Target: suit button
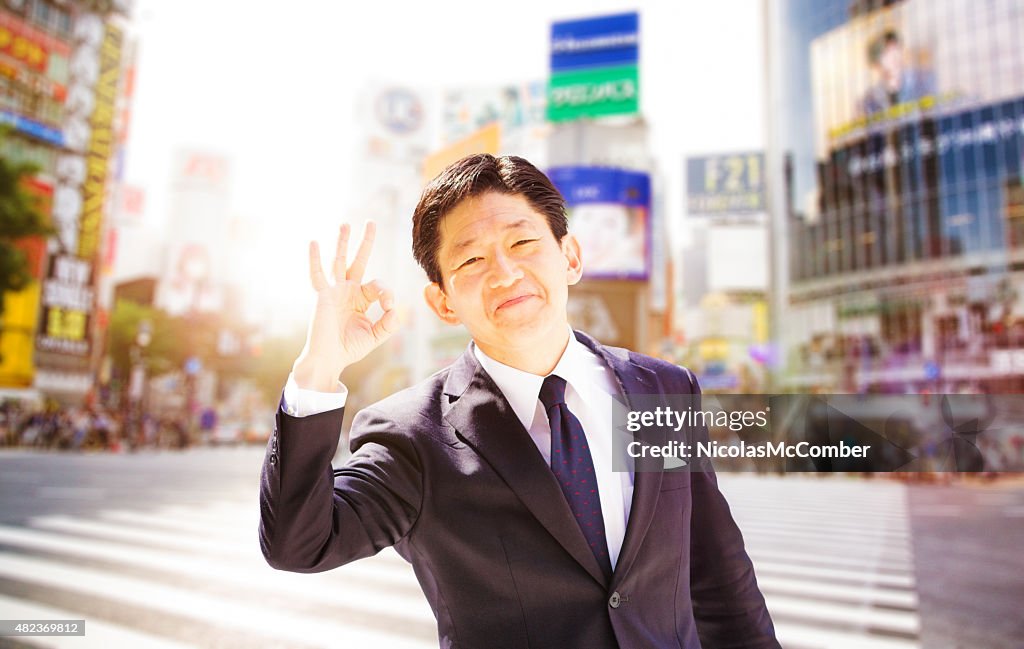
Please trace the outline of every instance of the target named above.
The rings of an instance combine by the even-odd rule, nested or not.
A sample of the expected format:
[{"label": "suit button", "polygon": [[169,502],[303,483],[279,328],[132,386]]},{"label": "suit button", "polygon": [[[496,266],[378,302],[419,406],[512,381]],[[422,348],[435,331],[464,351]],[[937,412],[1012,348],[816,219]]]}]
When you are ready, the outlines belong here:
[{"label": "suit button", "polygon": [[271,465],[276,465],[277,461],[277,457],[276,453],[272,453],[270,456],[269,460]]},{"label": "suit button", "polygon": [[617,591],[612,593],[609,600],[609,604],[613,609],[619,607],[621,600],[619,593]]}]

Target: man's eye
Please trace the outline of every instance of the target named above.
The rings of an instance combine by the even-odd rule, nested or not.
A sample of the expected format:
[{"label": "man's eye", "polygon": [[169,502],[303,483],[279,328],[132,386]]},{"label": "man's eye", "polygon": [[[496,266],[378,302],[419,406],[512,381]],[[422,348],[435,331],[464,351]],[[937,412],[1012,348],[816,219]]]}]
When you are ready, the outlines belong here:
[{"label": "man's eye", "polygon": [[466,266],[470,265],[481,259],[479,257],[475,257],[473,258],[468,259],[458,266],[458,268],[462,268]]},{"label": "man's eye", "polygon": [[522,240],[518,241],[513,245],[518,246],[524,244],[530,243],[538,240],[536,239],[529,239],[525,240]]}]

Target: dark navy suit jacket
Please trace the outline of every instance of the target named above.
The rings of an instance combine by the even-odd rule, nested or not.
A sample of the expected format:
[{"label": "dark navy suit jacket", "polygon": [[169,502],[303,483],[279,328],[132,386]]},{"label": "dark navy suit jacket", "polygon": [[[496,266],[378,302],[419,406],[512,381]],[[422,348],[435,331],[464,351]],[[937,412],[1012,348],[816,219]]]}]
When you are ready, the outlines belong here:
[{"label": "dark navy suit jacket", "polygon": [[[261,480],[260,540],[265,559],[275,568],[299,572],[326,571],[392,546],[411,564],[436,617],[441,647],[483,649],[775,648],[779,646],[740,534],[712,472],[635,472],[633,501],[622,548],[613,576],[607,581],[585,541],[551,471],[497,387],[469,349],[454,364],[422,382],[359,412],[352,424],[350,459],[338,470],[331,469],[342,422],[342,409],[296,419],[279,410],[276,429],[269,442]],[[604,347],[578,331],[575,336],[610,365],[628,402],[631,395],[700,393],[689,370],[622,349]]]}]

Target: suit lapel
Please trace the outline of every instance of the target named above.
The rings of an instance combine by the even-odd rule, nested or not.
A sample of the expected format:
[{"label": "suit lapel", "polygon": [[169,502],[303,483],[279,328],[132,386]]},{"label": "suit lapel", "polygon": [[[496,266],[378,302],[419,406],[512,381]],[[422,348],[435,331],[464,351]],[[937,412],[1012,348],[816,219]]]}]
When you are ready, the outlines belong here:
[{"label": "suit lapel", "polygon": [[531,438],[494,382],[478,363],[470,348],[454,364],[445,383],[444,392],[447,396],[444,417],[457,433],[483,457],[552,536],[603,586],[607,581],[576,522],[551,470],[545,463]]},{"label": "suit lapel", "polygon": [[[654,459],[654,464],[646,465],[643,458],[636,458],[635,463],[633,497],[623,543],[612,578],[611,588],[614,589],[628,572],[635,559],[649,527],[656,508],[661,485],[663,465],[661,459],[645,458],[648,462]],[[577,339],[601,357],[613,371],[629,408],[635,407],[630,398],[635,395],[661,394],[660,384],[654,372],[638,365],[629,360],[627,351],[604,347],[585,334],[575,331]],[[658,445],[665,444],[666,436],[663,430],[651,427],[641,429],[635,437],[646,444]]]}]

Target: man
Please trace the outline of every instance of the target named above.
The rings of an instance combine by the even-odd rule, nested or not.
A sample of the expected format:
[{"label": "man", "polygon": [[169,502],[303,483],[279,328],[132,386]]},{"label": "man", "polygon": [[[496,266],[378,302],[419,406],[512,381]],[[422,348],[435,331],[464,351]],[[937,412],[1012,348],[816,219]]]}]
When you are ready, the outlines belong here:
[{"label": "man", "polygon": [[[391,334],[396,324],[392,295],[375,283],[361,284],[374,233],[370,225],[351,267],[344,266],[349,228],[342,226],[330,282],[324,275],[315,243],[310,247],[311,281],[319,296],[305,347],[293,368],[266,457],[261,483],[260,546],[273,567],[300,572],[323,571],[392,547],[411,564],[435,614],[442,648],[538,648],[777,647],[773,627],[737,529],[711,472],[612,472],[610,403],[646,394],[697,394],[695,377],[682,368],[621,349],[607,348],[569,327],[566,312],[568,287],[581,279],[583,254],[567,228],[564,199],[541,172],[521,158],[473,155],[448,167],[425,189],[413,217],[413,253],[429,277],[425,299],[443,322],[466,325],[474,342],[453,365],[359,413],[351,426],[351,459],[336,472],[331,466],[341,427],[344,395],[337,376]],[[366,317],[366,309],[377,300],[385,312],[376,323]]]}]

